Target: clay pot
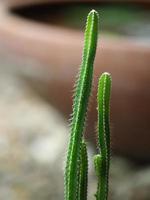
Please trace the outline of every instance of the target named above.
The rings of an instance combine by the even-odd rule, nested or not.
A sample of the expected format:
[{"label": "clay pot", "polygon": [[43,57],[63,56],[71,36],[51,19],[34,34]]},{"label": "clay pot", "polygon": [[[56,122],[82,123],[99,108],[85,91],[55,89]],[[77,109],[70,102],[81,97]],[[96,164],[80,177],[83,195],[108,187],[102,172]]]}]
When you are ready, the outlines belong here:
[{"label": "clay pot", "polygon": [[[95,75],[94,88],[92,100],[90,107],[87,134],[94,140],[94,131],[96,123],[96,97],[97,79],[102,72],[107,71],[111,73],[113,81],[112,88],[111,111],[112,146],[115,151],[122,154],[142,160],[150,160],[150,108],[149,104],[150,100],[150,92],[149,88],[150,82],[150,46],[136,42],[136,40],[122,37],[120,38],[110,38],[100,35],[95,64]],[[7,1],[2,1],[0,4],[0,44],[6,51],[11,53],[11,59],[13,56],[13,63],[17,62],[20,68],[18,68],[25,77],[32,81],[32,85],[58,109],[68,117],[71,112],[72,98],[72,90],[75,78],[81,59],[81,54],[83,43],[83,32],[57,26],[47,25],[27,20],[14,15],[7,11],[13,6],[18,6],[31,3],[38,3],[42,0],[14,1]],[[48,2],[54,2],[52,0]]]}]

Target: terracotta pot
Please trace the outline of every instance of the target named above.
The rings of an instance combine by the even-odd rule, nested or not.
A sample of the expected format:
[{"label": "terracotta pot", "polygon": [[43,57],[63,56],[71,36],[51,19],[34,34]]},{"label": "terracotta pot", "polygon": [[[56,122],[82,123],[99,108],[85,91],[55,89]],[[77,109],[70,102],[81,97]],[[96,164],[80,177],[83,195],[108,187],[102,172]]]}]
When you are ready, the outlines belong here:
[{"label": "terracotta pot", "polygon": [[[96,122],[96,104],[95,99],[97,84],[97,77],[104,71],[111,72],[113,81],[112,92],[111,113],[112,135],[112,144],[113,148],[117,153],[121,153],[125,155],[143,160],[150,160],[150,108],[149,104],[150,100],[150,92],[149,88],[150,82],[150,46],[138,43],[136,40],[122,37],[123,38],[110,38],[100,35],[99,43],[97,53],[95,64],[95,79],[94,88],[88,123],[87,134],[94,140],[95,136],[93,136]],[[81,54],[83,43],[83,34],[82,32],[57,26],[47,25],[27,20],[14,15],[8,11],[11,7],[25,4],[41,2],[41,0],[11,1],[0,2],[0,43],[4,51],[11,53],[11,59],[13,56],[13,63],[17,62],[20,67],[21,72],[33,83],[31,84],[55,106],[68,117],[71,112],[72,96],[72,90],[75,78],[81,59]],[[48,2],[53,2],[52,0]]]}]

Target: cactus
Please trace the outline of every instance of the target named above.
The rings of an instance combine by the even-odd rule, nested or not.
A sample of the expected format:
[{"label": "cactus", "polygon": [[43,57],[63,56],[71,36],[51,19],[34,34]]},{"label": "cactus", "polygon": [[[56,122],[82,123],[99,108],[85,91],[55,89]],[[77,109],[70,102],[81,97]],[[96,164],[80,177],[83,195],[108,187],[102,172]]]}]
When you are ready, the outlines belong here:
[{"label": "cactus", "polygon": [[107,200],[108,194],[108,186],[109,176],[110,156],[110,139],[109,120],[109,108],[110,96],[111,82],[111,78],[110,74],[107,73],[103,73],[100,78],[99,80],[98,87],[98,93],[97,97],[98,105],[98,145],[100,153],[94,157],[94,161],[96,173],[98,177],[98,185],[97,189],[96,198],[98,200]]},{"label": "cactus", "polygon": [[[86,24],[84,44],[82,60],[78,78],[76,84],[73,105],[73,112],[70,127],[70,139],[67,154],[64,181],[64,200],[87,200],[88,161],[87,154],[87,149],[86,144],[84,140],[84,129],[89,98],[91,91],[93,71],[93,65],[95,57],[97,44],[99,19],[98,13],[94,9],[88,15]],[[99,145],[101,149],[101,153],[95,157],[95,167],[98,178],[98,184],[96,196],[96,200],[106,200],[108,191],[108,176],[110,152],[109,145],[110,140],[109,135],[109,111],[108,107],[109,101],[109,87],[110,89],[109,75],[105,73],[101,78],[99,82],[98,99],[98,131]],[[103,186],[100,184],[104,184]]]},{"label": "cactus", "polygon": [[90,95],[92,82],[93,68],[93,64],[95,56],[97,43],[98,29],[98,15],[96,11],[92,10],[89,14],[87,18],[87,21],[85,33],[85,39],[83,53],[82,61],[80,70],[79,77],[76,84],[75,95],[73,106],[73,112],[71,124],[71,132],[70,141],[68,149],[67,159],[66,163],[65,180],[65,200],[76,200],[77,196],[78,175],[80,155],[81,143],[83,136],[84,125],[87,111],[88,101]]},{"label": "cactus", "polygon": [[80,160],[79,173],[78,178],[79,176],[78,182],[77,199],[78,200],[86,200],[87,198],[87,191],[88,175],[88,163],[87,148],[86,144],[83,139],[81,146],[81,152],[80,156],[81,156]]}]

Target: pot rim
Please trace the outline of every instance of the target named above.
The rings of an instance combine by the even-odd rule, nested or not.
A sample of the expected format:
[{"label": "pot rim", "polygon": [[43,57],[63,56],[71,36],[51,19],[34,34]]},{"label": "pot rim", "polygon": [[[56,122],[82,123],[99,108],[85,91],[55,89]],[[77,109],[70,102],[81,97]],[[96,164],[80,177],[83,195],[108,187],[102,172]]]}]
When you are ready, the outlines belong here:
[{"label": "pot rim", "polygon": [[[41,3],[41,0],[28,0],[24,1],[20,0],[6,0],[1,2],[3,3],[3,4],[10,8],[18,6],[23,6],[31,4],[37,4]],[[97,2],[97,0],[73,0],[70,2],[70,0],[43,0],[42,3],[68,3],[74,2],[72,3],[77,2]],[[150,4],[150,1],[148,0],[122,0],[122,2],[131,3],[143,3]],[[113,0],[107,0],[107,2],[116,2],[116,3],[119,2],[118,3],[121,1],[117,0],[118,1]],[[102,2],[106,2],[105,0],[100,0],[99,3],[100,1]]]},{"label": "pot rim", "polygon": [[[19,51],[22,51],[22,46],[24,47],[24,51],[28,51],[29,48],[31,48],[31,42],[33,46],[38,42],[40,47],[44,49],[46,45],[47,50],[51,44],[62,45],[60,46],[67,45],[72,45],[73,42],[74,45],[83,39],[82,31],[70,29],[70,28],[56,26],[54,25],[45,25],[47,24],[31,21],[17,16],[8,11],[16,5],[18,6],[33,2],[38,3],[42,0],[28,0],[24,1],[16,0],[9,0],[1,2],[0,3],[0,40],[1,43],[6,42],[10,49],[19,49]],[[130,48],[130,51],[148,53],[149,56],[150,50],[150,46],[148,45],[142,44],[131,38],[125,37],[112,38],[108,38],[108,36],[101,36],[101,44],[110,50],[114,47],[122,50]],[[55,0],[56,3],[70,2],[70,0]],[[54,0],[43,0],[43,2],[49,2],[54,3]],[[14,41],[17,41],[17,45],[14,44]],[[18,4],[23,1],[23,4]],[[62,34],[63,36],[63,41],[62,38]],[[19,47],[16,46],[19,44]],[[111,46],[110,49],[109,45]]]}]

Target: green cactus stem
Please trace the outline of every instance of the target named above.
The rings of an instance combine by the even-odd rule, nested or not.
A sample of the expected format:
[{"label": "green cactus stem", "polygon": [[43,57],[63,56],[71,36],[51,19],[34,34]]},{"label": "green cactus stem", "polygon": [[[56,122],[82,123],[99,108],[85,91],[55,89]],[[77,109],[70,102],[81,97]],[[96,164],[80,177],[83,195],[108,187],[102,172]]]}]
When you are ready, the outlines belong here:
[{"label": "green cactus stem", "polygon": [[79,174],[79,178],[78,185],[79,183],[77,194],[78,198],[76,199],[81,200],[87,200],[87,194],[88,178],[88,160],[87,149],[86,144],[83,139],[81,146],[81,152],[80,157],[81,155],[80,161]]},{"label": "green cactus stem", "polygon": [[71,123],[71,127],[70,140],[67,155],[66,165],[65,172],[65,200],[76,200],[78,195],[78,191],[77,191],[79,183],[77,182],[79,181],[78,177],[80,166],[79,168],[80,159],[81,147],[81,143],[83,138],[83,134],[85,121],[87,110],[88,102],[91,90],[93,71],[93,65],[96,51],[98,32],[98,15],[96,11],[92,10],[89,14],[87,18],[87,22],[86,26],[83,53],[82,61],[79,74],[79,77],[76,84],[75,95],[73,105],[73,111]]},{"label": "green cactus stem", "polygon": [[98,104],[98,145],[100,152],[94,159],[96,172],[98,177],[98,186],[96,195],[96,199],[99,200],[107,200],[108,196],[109,175],[110,157],[110,130],[109,125],[110,99],[111,82],[111,78],[110,74],[106,73],[103,73],[100,78],[99,80],[98,87],[98,94],[97,98]]}]

